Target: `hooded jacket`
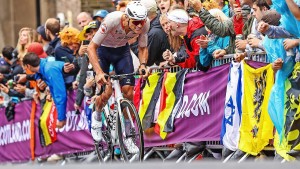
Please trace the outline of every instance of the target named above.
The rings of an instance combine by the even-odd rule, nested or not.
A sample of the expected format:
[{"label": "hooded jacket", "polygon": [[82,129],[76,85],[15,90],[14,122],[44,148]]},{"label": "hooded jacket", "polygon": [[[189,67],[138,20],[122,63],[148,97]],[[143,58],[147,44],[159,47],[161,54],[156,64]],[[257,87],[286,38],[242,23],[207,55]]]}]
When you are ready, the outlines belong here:
[{"label": "hooded jacket", "polygon": [[35,79],[41,79],[49,86],[50,92],[54,101],[57,110],[58,116],[58,120],[61,121],[66,120],[66,115],[67,97],[67,93],[63,76],[63,70],[64,62],[56,61],[47,62],[47,59],[41,59],[40,64],[39,72],[35,74]]},{"label": "hooded jacket", "polygon": [[207,35],[208,33],[205,28],[203,23],[199,17],[194,17],[188,22],[187,33],[184,37],[185,50],[186,54],[183,52],[181,52],[177,53],[177,57],[175,58],[176,64],[177,62],[179,66],[183,68],[194,68],[196,65],[196,61],[195,57],[199,57],[199,46],[196,42],[196,40],[200,38],[201,35]]}]

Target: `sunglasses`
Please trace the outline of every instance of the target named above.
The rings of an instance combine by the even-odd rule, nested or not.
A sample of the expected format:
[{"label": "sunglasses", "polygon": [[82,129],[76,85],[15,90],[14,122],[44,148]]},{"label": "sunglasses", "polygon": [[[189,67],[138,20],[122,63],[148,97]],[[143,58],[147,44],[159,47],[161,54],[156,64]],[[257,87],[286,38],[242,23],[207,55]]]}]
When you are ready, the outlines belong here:
[{"label": "sunglasses", "polygon": [[133,25],[138,26],[140,24],[143,26],[145,24],[146,20],[131,20],[132,24],[135,24]]}]

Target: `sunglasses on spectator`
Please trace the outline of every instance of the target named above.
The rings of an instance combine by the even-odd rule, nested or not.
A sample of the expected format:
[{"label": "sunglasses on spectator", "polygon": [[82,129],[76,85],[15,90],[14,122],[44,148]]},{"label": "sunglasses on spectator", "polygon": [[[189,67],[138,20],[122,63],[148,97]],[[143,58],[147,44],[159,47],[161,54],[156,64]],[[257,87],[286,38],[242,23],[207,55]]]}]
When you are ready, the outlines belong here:
[{"label": "sunglasses on spectator", "polygon": [[146,20],[131,20],[132,24],[135,24],[133,25],[138,26],[140,24],[143,26],[145,24]]}]

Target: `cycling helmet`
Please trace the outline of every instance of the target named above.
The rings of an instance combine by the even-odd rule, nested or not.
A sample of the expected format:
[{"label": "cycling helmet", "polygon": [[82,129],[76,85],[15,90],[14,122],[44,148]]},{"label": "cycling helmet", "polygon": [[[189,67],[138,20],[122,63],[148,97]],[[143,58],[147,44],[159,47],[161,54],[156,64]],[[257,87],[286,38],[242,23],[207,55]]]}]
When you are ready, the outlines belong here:
[{"label": "cycling helmet", "polygon": [[140,1],[131,1],[131,2],[127,4],[127,6],[125,10],[125,14],[131,19],[138,20],[145,20],[147,17],[147,11],[146,7],[141,4]]}]

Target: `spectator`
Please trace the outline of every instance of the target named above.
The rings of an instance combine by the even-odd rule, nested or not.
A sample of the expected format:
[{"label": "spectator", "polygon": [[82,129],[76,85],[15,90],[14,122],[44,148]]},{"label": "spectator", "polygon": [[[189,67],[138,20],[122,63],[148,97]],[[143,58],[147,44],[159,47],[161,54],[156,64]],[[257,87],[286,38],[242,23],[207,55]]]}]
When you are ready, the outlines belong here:
[{"label": "spectator", "polygon": [[172,0],[157,0],[156,3],[157,1],[157,5],[159,9],[161,14],[167,13],[169,11],[172,4]]},{"label": "spectator", "polygon": [[227,17],[231,17],[232,15],[232,14],[230,10],[230,5],[228,0],[216,0],[216,1],[219,5],[219,6],[222,11]]},{"label": "spectator", "polygon": [[80,69],[78,65],[78,60],[76,57],[77,52],[80,46],[80,41],[78,38],[79,33],[80,33],[78,29],[71,27],[66,27],[59,33],[61,41],[61,45],[60,47],[59,45],[55,51],[55,60],[65,62],[65,72],[67,73],[64,78],[67,85],[67,88],[71,87],[73,82],[75,81],[75,78]]},{"label": "spectator", "polygon": [[47,54],[50,55],[55,56],[54,53],[55,53],[55,49],[59,47],[60,45],[60,37],[59,39],[58,34],[60,31],[60,25],[59,20],[58,20],[55,18],[50,18],[46,20],[45,27],[46,37],[50,39],[52,41],[50,41],[48,49],[46,51]]},{"label": "spectator", "polygon": [[80,45],[80,41],[78,38],[79,33],[80,33],[78,29],[71,27],[66,27],[59,33],[60,37],[61,45],[57,47],[57,48],[55,51],[55,57],[56,61],[59,61],[68,62],[72,63],[78,50]]},{"label": "spectator", "polygon": [[89,25],[87,24],[94,20],[92,19],[91,15],[87,12],[82,12],[78,14],[77,17],[77,22],[78,24],[81,28],[82,29],[85,27],[83,26]]},{"label": "spectator", "polygon": [[[43,46],[43,50],[46,51],[47,51],[49,46],[50,40],[47,36],[45,30],[45,26],[42,25],[37,28],[38,38],[38,42],[42,44]],[[51,55],[49,52],[47,55]]]},{"label": "spectator", "polygon": [[[220,57],[224,56],[226,54],[230,54],[235,53],[235,47],[240,48],[244,50],[246,46],[247,42],[247,40],[243,41],[239,40],[240,41],[235,41],[235,36],[236,36],[234,28],[234,25],[232,20],[228,20],[225,22],[221,22],[210,14],[209,12],[202,7],[202,3],[200,1],[194,0],[190,0],[190,4],[195,10],[199,12],[199,16],[209,30],[216,35],[221,37],[230,36],[230,42],[228,48],[216,50],[214,54],[219,56]],[[247,37],[249,33],[251,33],[253,27],[252,25],[253,21],[253,17],[248,19],[248,15],[250,14],[250,10],[251,9],[246,6],[245,5],[242,9],[240,8],[235,8],[235,15],[241,15],[246,23],[243,27],[242,31],[244,36]]]},{"label": "spectator", "polygon": [[100,24],[109,12],[106,10],[100,10],[93,16],[93,20],[97,20]]},{"label": "spectator", "polygon": [[[31,90],[31,94],[30,91],[27,91],[28,94],[25,96],[31,96],[32,98],[35,92],[38,94],[39,92],[43,92],[47,86],[45,82],[43,80],[39,79],[35,81],[31,80],[30,83],[30,87],[34,89],[35,90]],[[47,57],[54,57],[52,56],[47,56],[47,55],[43,49],[43,46],[39,43],[35,43],[37,42],[30,44],[28,48],[28,52],[30,53],[34,53],[40,57],[38,58],[47,58],[47,61],[52,61]],[[27,69],[26,74],[33,74],[33,72],[29,72]],[[52,62],[54,60],[53,58]]]},{"label": "spectator", "polygon": [[208,33],[206,29],[205,28],[203,23],[199,17],[194,17],[190,20],[189,16],[185,10],[181,9],[176,9],[174,10],[173,10],[169,13],[168,18],[170,22],[170,28],[172,37],[173,36],[183,36],[185,47],[185,52],[183,52],[177,53],[177,57],[173,56],[171,52],[169,51],[164,52],[163,56],[165,60],[168,60],[169,62],[176,63],[180,66],[184,68],[193,68],[197,65],[198,68],[204,71],[208,69],[204,67],[200,64],[201,63],[196,64],[197,59],[198,61],[199,53],[199,46],[196,42],[196,40],[200,38],[201,35],[207,35]]},{"label": "spectator", "polygon": [[27,49],[30,43],[38,41],[37,40],[37,33],[32,28],[25,27],[21,29],[20,29],[19,33],[19,37],[17,46],[16,48],[18,53],[18,57],[21,61],[23,57],[27,52]]},{"label": "spectator", "polygon": [[[87,46],[89,45],[84,45],[82,44],[79,51],[79,55],[83,58],[81,58],[80,68],[79,81],[75,104],[74,105],[75,109],[77,109],[78,110],[83,100],[84,95],[83,91],[83,87],[86,82],[87,74],[88,69],[89,61],[87,54]],[[83,30],[80,32],[79,36],[78,36],[80,40],[84,41],[85,40],[91,41],[93,37],[97,31],[99,27],[99,26],[96,21],[93,21],[88,24],[90,25],[85,26]]]},{"label": "spectator", "polygon": [[170,45],[168,41],[167,35],[163,30],[160,24],[159,19],[159,15],[156,13],[157,9],[157,5],[155,1],[156,0],[141,0],[141,2],[147,9],[148,15],[147,15],[150,21],[150,28],[148,34],[148,57],[147,66],[151,66],[155,64],[158,65],[165,60],[162,57],[163,52],[170,48]]},{"label": "spectator", "polygon": [[58,114],[58,121],[56,126],[61,129],[66,123],[66,113],[67,97],[67,93],[64,81],[63,75],[63,71],[64,63],[62,62],[55,61],[49,62],[48,63],[46,59],[40,59],[39,56],[34,53],[29,53],[24,56],[23,63],[23,65],[25,70],[29,69],[30,71],[35,73],[35,80],[40,79],[44,80],[47,85],[49,86],[51,94],[53,98]]},{"label": "spectator", "polygon": [[40,43],[36,42],[34,42],[30,44],[28,48],[28,52],[34,53],[36,54],[41,58],[46,58],[47,56],[48,55],[44,52],[43,47]]},{"label": "spectator", "polygon": [[[203,66],[207,67],[210,66],[213,59],[213,54],[215,58],[221,57],[218,55],[220,54],[216,54],[215,51],[224,49],[228,47],[230,38],[229,36],[223,37],[221,37],[214,35],[212,32],[209,36],[209,37],[202,36],[197,42],[200,46],[201,47],[200,52],[200,62]],[[219,9],[212,9],[208,11],[221,22],[226,22],[229,18]],[[213,65],[216,66],[218,65]]]},{"label": "spectator", "polygon": [[125,11],[126,7],[129,1],[125,0],[121,1],[119,1],[117,6],[116,7],[116,11],[126,12]]},{"label": "spectator", "polygon": [[297,3],[293,0],[285,0],[287,5],[291,12],[299,22],[300,20],[300,11],[299,7],[300,5],[300,1],[297,1]]},{"label": "spectator", "polygon": [[18,74],[19,74],[23,73],[23,69],[19,62],[19,60],[15,54],[14,52],[14,48],[10,46],[7,46],[3,48],[2,53],[3,56],[5,61],[7,62],[10,67],[10,72],[8,74],[4,74],[4,78],[8,80],[11,79]]}]

